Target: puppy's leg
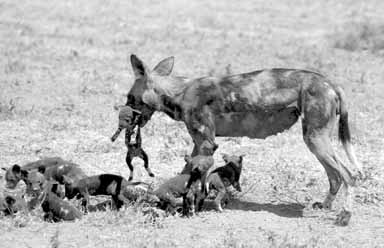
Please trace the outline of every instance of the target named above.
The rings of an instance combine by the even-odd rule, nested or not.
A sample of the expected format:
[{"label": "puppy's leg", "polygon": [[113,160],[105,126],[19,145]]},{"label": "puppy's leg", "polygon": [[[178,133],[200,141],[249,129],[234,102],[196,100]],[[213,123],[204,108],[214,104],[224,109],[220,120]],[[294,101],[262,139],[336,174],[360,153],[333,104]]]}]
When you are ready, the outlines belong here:
[{"label": "puppy's leg", "polygon": [[216,206],[217,211],[222,212],[223,210],[221,204],[222,199],[224,198],[226,193],[226,189],[224,184],[220,177],[217,175],[212,175],[213,177],[211,183],[212,185],[218,192],[217,196],[214,201]]},{"label": "puppy's leg", "polygon": [[120,200],[118,195],[113,195],[112,198],[112,200],[114,204],[113,205],[117,208],[115,209],[120,210],[120,208],[124,205],[124,201]]},{"label": "puppy's leg", "polygon": [[129,146],[128,149],[126,156],[126,163],[130,171],[130,175],[128,180],[131,181],[133,178],[133,172],[134,168],[132,164],[132,159],[134,158],[134,154],[132,154],[131,149]]},{"label": "puppy's leg", "polygon": [[149,165],[148,156],[144,150],[140,147],[138,152],[138,156],[144,161],[144,168],[145,168],[147,172],[150,177],[154,177],[156,175],[154,175],[149,167]]},{"label": "puppy's leg", "polygon": [[80,194],[79,193],[79,197],[82,197],[83,198],[81,202],[82,207],[85,213],[88,213],[88,207],[90,199],[88,191],[86,189],[86,191]]}]

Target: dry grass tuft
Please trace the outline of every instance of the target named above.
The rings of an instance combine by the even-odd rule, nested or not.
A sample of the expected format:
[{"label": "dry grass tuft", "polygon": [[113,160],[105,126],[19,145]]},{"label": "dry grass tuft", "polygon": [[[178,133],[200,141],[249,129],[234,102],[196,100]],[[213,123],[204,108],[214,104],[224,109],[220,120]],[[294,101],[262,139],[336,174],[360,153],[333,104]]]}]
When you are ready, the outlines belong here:
[{"label": "dry grass tuft", "polygon": [[350,51],[368,50],[374,53],[384,51],[384,24],[375,24],[368,21],[361,22],[355,22],[349,23],[344,25],[341,30],[335,33],[333,37],[334,41],[334,47]]}]

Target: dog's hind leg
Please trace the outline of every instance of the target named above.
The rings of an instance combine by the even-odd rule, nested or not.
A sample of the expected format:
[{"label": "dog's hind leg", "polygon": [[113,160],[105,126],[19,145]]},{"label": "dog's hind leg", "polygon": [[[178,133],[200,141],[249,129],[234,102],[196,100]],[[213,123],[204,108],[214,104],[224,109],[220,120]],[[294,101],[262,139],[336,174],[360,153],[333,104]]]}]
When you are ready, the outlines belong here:
[{"label": "dog's hind leg", "polygon": [[128,180],[131,181],[133,178],[133,174],[134,168],[132,164],[132,161],[133,157],[129,149],[129,147],[126,155],[126,163],[130,171],[130,175]]},{"label": "dog's hind leg", "polygon": [[139,154],[138,156],[142,159],[144,163],[144,167],[150,177],[154,177],[155,176],[149,167],[149,161],[148,156],[145,151],[141,148],[139,150]]},{"label": "dog's hind leg", "polygon": [[[325,169],[329,180],[330,187],[329,192],[322,204],[316,202],[314,206],[322,207],[330,209],[335,198],[343,182],[347,189],[346,194],[347,199],[350,198],[349,186],[354,186],[354,179],[349,171],[341,162],[337,157],[332,147],[331,140],[331,134],[336,122],[336,112],[338,107],[335,93],[326,88],[321,89],[317,88],[316,91],[310,90],[304,94],[304,100],[305,104],[303,106],[304,117],[302,123],[304,140],[310,151],[314,154]],[[348,222],[351,215],[351,200],[349,204],[344,204],[342,214],[344,222]]]}]

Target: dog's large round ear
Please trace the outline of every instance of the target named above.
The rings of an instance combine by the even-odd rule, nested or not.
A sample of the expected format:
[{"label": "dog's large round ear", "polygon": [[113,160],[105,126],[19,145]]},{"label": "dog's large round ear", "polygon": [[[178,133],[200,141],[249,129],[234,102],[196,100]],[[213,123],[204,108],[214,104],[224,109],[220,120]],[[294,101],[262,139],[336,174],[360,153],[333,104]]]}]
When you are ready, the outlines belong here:
[{"label": "dog's large round ear", "polygon": [[148,75],[148,71],[149,71],[146,66],[136,55],[132,54],[131,53],[130,59],[133,71],[136,78],[146,77]]},{"label": "dog's large round ear", "polygon": [[161,61],[154,67],[153,71],[157,73],[158,75],[163,76],[168,76],[172,71],[174,64],[174,57],[172,56],[167,58]]},{"label": "dog's large round ear", "polygon": [[20,173],[21,169],[21,168],[18,164],[14,164],[11,168],[12,172],[15,173]]},{"label": "dog's large round ear", "polygon": [[44,174],[46,169],[45,166],[39,166],[38,168],[38,172],[42,174]]},{"label": "dog's large round ear", "polygon": [[21,173],[21,178],[23,179],[27,179],[28,177],[29,172],[26,170],[22,170],[20,171]]},{"label": "dog's large round ear", "polygon": [[228,163],[229,159],[229,155],[227,154],[222,154],[222,157],[225,163]]}]

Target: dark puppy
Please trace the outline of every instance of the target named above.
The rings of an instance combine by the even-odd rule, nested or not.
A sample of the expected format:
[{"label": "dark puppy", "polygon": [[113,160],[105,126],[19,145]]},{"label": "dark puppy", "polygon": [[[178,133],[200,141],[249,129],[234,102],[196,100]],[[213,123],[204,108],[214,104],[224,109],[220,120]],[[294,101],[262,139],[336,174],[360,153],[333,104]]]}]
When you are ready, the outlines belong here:
[{"label": "dark puppy", "polygon": [[142,191],[138,190],[135,186],[139,187],[144,184],[137,182],[135,183],[129,182],[121,176],[112,174],[101,174],[99,175],[87,177],[77,181],[75,181],[68,177],[64,176],[65,184],[65,189],[66,195],[70,200],[76,196],[78,198],[83,198],[83,205],[86,211],[88,210],[89,198],[90,195],[94,196],[97,195],[111,195],[113,204],[118,210],[122,207],[124,203],[128,204],[138,199],[142,195]]},{"label": "dark puppy", "polygon": [[47,189],[45,193],[38,198],[43,200],[41,200],[41,206],[45,214],[43,220],[56,222],[61,221],[72,221],[76,219],[81,219],[82,215],[80,211],[68,202],[58,197],[55,193],[48,189]]},{"label": "dark puppy", "polygon": [[[242,163],[244,155],[238,156],[234,156],[223,155],[223,159],[226,163],[225,166],[219,167],[214,170],[209,174],[205,183],[205,195],[208,195],[209,191],[213,189],[218,191],[217,197],[215,198],[215,202],[217,210],[221,212],[223,211],[221,203],[226,194],[226,188],[232,185],[234,188],[240,192],[242,191],[239,181],[242,169]],[[203,202],[200,202],[201,206],[202,206]]]},{"label": "dark puppy", "polygon": [[[119,112],[119,123],[118,128],[114,135],[112,136],[111,141],[114,142],[117,138],[122,130],[126,128],[125,137],[125,143],[127,147],[126,161],[128,168],[129,166],[130,172],[129,181],[133,179],[133,171],[134,169],[132,163],[133,158],[138,157],[142,159],[144,163],[144,166],[147,172],[150,177],[154,177],[154,175],[151,171],[149,167],[148,156],[142,147],[141,148],[142,143],[140,127],[137,123],[138,123],[141,113],[141,112],[134,109],[128,106],[122,106]],[[134,130],[136,126],[137,129],[135,141],[131,141],[132,137],[135,133]]]},{"label": "dark puppy", "polygon": [[32,171],[30,172],[22,170],[22,179],[27,186],[26,195],[32,197],[28,204],[29,209],[35,208],[41,205],[42,208],[45,213],[44,218],[47,221],[53,221],[55,222],[64,220],[65,221],[69,221],[81,218],[81,212],[73,206],[68,202],[63,200],[57,196],[58,187],[58,183],[53,181],[47,181],[44,175],[37,171]]},{"label": "dark puppy", "polygon": [[48,167],[64,164],[68,162],[59,157],[49,157],[51,158],[46,158],[32,162],[28,163],[23,166],[22,167],[16,164],[12,166],[9,168],[3,168],[1,169],[6,170],[5,178],[6,182],[6,187],[10,189],[14,189],[17,185],[18,183],[21,179],[21,170],[31,171],[32,170],[36,170],[40,167],[50,168]]}]

